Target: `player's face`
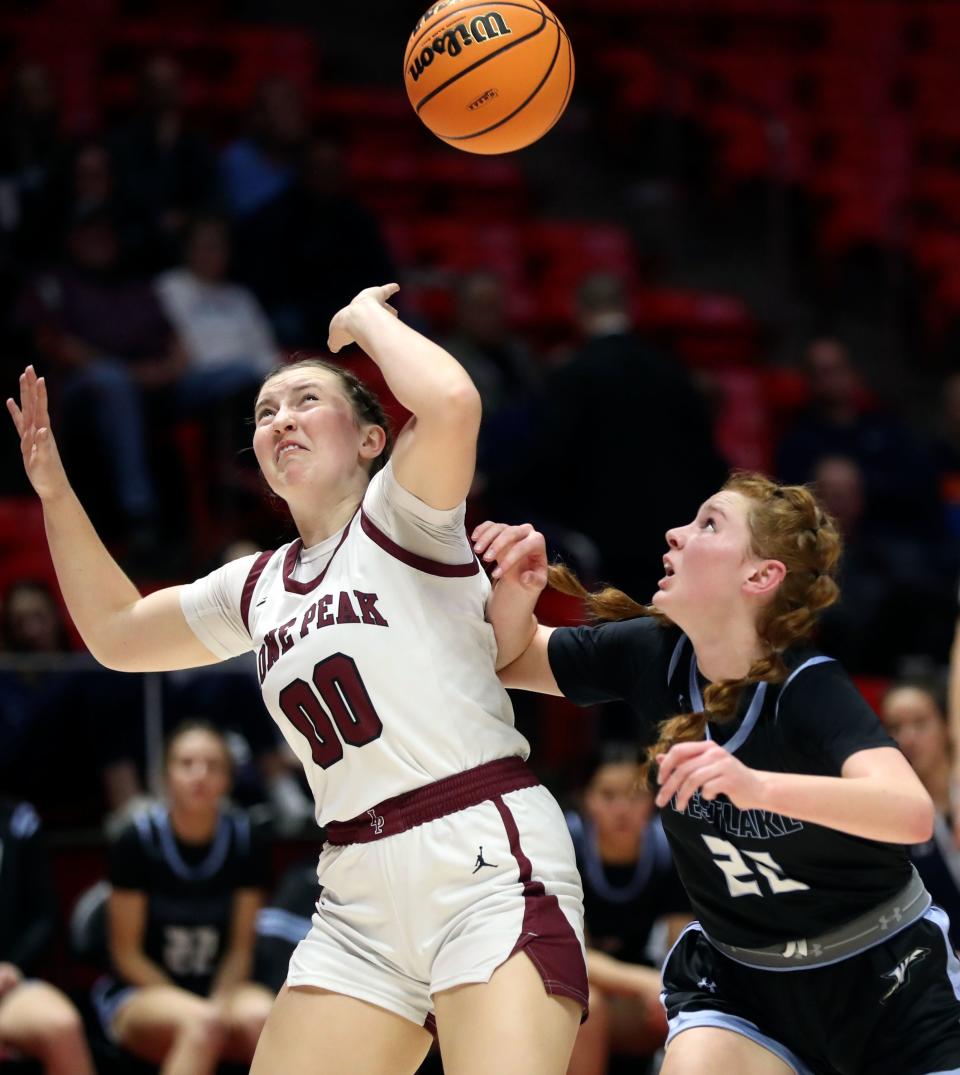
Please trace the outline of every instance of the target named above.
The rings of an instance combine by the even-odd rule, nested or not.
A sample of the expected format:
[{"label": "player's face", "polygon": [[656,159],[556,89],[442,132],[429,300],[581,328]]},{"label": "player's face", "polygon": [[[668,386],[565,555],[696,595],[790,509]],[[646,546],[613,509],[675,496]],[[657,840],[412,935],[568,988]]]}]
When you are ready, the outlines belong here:
[{"label": "player's face", "polygon": [[601,838],[639,838],[649,822],[653,809],[652,796],[640,782],[640,771],[637,765],[624,762],[603,765],[598,769],[585,792],[584,803],[587,815]]},{"label": "player's face", "polygon": [[172,805],[191,812],[197,812],[216,809],[230,788],[230,769],[223,742],[219,737],[201,729],[184,732],[172,745],[167,760],[167,790]]},{"label": "player's face", "polygon": [[935,772],[949,757],[949,742],[946,722],[941,715],[935,702],[925,690],[912,687],[903,687],[890,692],[884,700],[882,716],[887,729],[922,780]]},{"label": "player's face", "polygon": [[285,499],[298,487],[319,485],[330,488],[356,477],[363,434],[336,375],[317,367],[300,367],[272,377],[261,389],[254,411],[255,427],[253,443],[257,460],[270,487],[279,496]]},{"label": "player's face", "polygon": [[753,571],[755,562],[750,553],[751,541],[748,526],[748,501],[741,493],[723,490],[709,499],[700,509],[692,522],[667,532],[668,553],[664,557],[665,573],[651,602],[685,630],[706,620],[714,621],[731,611],[742,599],[742,586]]}]

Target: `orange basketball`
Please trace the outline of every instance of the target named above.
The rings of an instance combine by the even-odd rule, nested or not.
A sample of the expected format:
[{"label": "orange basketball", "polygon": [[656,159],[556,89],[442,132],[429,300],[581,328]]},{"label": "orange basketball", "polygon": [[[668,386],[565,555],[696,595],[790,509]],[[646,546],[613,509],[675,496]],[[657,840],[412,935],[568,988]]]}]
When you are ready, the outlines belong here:
[{"label": "orange basketball", "polygon": [[407,94],[418,116],[433,133],[456,148],[480,154],[503,153],[519,149],[537,140],[557,122],[569,100],[574,80],[574,59],[569,39],[558,19],[538,0],[486,0],[442,0],[429,8],[412,32],[404,58],[404,75]]}]

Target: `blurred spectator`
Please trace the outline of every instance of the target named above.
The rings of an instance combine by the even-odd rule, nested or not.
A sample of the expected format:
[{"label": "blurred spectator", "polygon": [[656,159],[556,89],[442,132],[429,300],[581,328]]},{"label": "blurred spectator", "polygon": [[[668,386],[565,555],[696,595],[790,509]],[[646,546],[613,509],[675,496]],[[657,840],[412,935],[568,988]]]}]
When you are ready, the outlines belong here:
[{"label": "blurred spectator", "polygon": [[99,445],[115,485],[114,501],[119,505],[128,533],[135,539],[152,537],[151,522],[157,511],[154,483],[147,464],[143,393],[173,385],[185,371],[186,358],[149,282],[123,274],[118,236],[113,219],[104,213],[96,212],[75,219],[68,234],[67,258],[59,268],[38,277],[22,299],[21,318],[32,331],[36,350],[45,363],[54,403],[62,408],[65,437],[76,436],[78,426]]},{"label": "blurred spectator", "polygon": [[911,857],[935,903],[945,910],[951,922],[950,936],[954,950],[960,950],[960,851],[954,843],[951,828],[951,812],[950,784],[952,763],[944,690],[933,681],[905,680],[893,685],[883,698],[881,713],[884,724],[920,778],[932,799],[936,810],[933,838],[926,843],[913,846],[910,850]]},{"label": "blurred spectator", "polygon": [[321,890],[317,876],[317,862],[315,857],[291,866],[282,875],[268,904],[260,912],[257,920],[254,977],[274,994],[278,993],[286,980],[290,958],[298,943],[305,937],[311,926],[311,922]]},{"label": "blurred spectator", "polygon": [[952,595],[945,589],[941,567],[929,544],[905,532],[890,532],[879,525],[869,526],[866,517],[866,480],[856,460],[841,456],[825,456],[815,465],[812,478],[824,506],[837,521],[845,543],[839,571],[840,600],[820,617],[819,640],[822,649],[843,662],[852,674],[888,675],[903,654],[946,655],[953,610]]},{"label": "blurred spectator", "polygon": [[590,1018],[580,1029],[567,1075],[603,1075],[610,1053],[646,1057],[661,1049],[666,1037],[666,1017],[660,1004],[661,978],[649,948],[655,922],[665,920],[668,946],[691,919],[688,900],[680,882],[660,822],[654,819],[653,796],[642,781],[637,749],[620,744],[610,744],[594,763],[584,789],[582,813],[568,812],[567,818],[584,887],[588,977],[590,985]]},{"label": "blurred spectator", "polygon": [[46,1075],[94,1075],[94,1068],[85,1037],[82,1020],[71,1002],[59,990],[33,976],[53,936],[56,920],[56,897],[36,812],[30,804],[5,801],[0,802],[0,965],[0,1062],[11,1057],[8,1049],[39,1061]]},{"label": "blurred spectator", "polygon": [[541,384],[540,371],[523,341],[511,332],[507,314],[507,297],[502,279],[493,272],[481,270],[466,275],[459,281],[456,297],[456,320],[452,334],[441,343],[466,369],[480,393],[483,403],[483,419],[478,446],[478,469],[482,471],[507,467],[528,449],[533,403]]},{"label": "blurred spectator", "polygon": [[294,84],[283,76],[273,76],[264,80],[258,88],[252,106],[248,134],[234,142],[223,151],[220,162],[220,180],[230,214],[238,219],[246,217],[281,195],[293,184],[308,134],[308,127],[302,95]]},{"label": "blurred spectator", "polygon": [[146,230],[139,261],[146,267],[157,268],[173,263],[179,255],[189,215],[210,209],[215,204],[217,179],[214,154],[206,139],[189,126],[183,112],[182,75],[179,63],[172,56],[156,55],[146,60],[140,79],[139,107],[133,119],[116,133],[111,142],[119,189],[125,201],[143,222]]},{"label": "blurred spectator", "polygon": [[[45,814],[74,825],[99,824],[103,811],[120,809],[141,791],[136,759],[138,730],[136,723],[142,700],[141,678],[108,671],[81,654],[71,656],[66,628],[56,601],[46,583],[24,580],[13,583],[5,592],[0,610],[0,643],[4,652],[22,658],[23,668],[6,667],[0,674],[0,777],[5,787],[15,786],[44,808]],[[103,795],[90,802],[90,770],[100,773]]]},{"label": "blurred spectator", "polygon": [[[41,211],[47,186],[58,164],[62,149],[58,104],[49,71],[41,63],[26,60],[11,72],[8,94],[0,115],[0,235],[11,235],[23,228],[25,238],[29,235],[30,225]],[[16,247],[19,257],[30,259],[36,255],[29,242],[21,242]]]},{"label": "blurred spectator", "polygon": [[345,187],[343,158],[338,145],[320,137],[310,142],[294,184],[236,225],[238,275],[254,291],[266,309],[282,344],[289,348],[324,348],[331,317],[358,292],[378,281],[391,282],[397,274],[376,218],[353,198]]},{"label": "blurred spectator", "polygon": [[223,464],[239,459],[250,446],[248,422],[253,398],[266,372],[280,360],[270,326],[252,293],[226,280],[230,257],[230,238],[225,221],[212,217],[195,219],[187,234],[183,267],[167,271],[158,278],[156,290],[160,302],[186,354],[187,367],[173,388],[172,408],[175,418],[190,417],[200,418],[207,428],[214,455],[221,455]]},{"label": "blurred spectator", "polygon": [[652,348],[633,331],[624,281],[615,275],[597,274],[585,278],[576,297],[584,342],[578,352],[547,379],[531,462],[513,481],[515,502],[526,518],[533,504],[536,519],[549,538],[555,523],[588,535],[601,550],[603,578],[611,580],[641,601],[649,599],[661,574],[666,530],[681,520],[693,518],[702,503],[726,479],[727,469],[715,446],[706,406],[680,363]]},{"label": "blurred spectator", "polygon": [[106,1035],[132,1052],[161,1066],[162,1075],[212,1075],[220,1057],[248,1065],[273,998],[265,988],[251,981],[255,924],[267,875],[265,851],[245,815],[224,805],[231,784],[231,761],[226,741],[213,727],[195,722],[182,725],[168,740],[165,767],[167,803],[139,815],[111,844],[108,857],[111,892],[109,906],[109,950],[115,977],[102,977],[94,986],[94,1002]]},{"label": "blurred spectator", "polygon": [[890,532],[897,532],[938,542],[943,534],[933,463],[929,451],[896,417],[874,404],[843,342],[831,336],[812,340],[804,356],[804,370],[808,383],[810,401],[778,446],[776,463],[777,475],[783,482],[802,483],[812,480],[817,462],[825,456],[844,456],[856,461],[864,476],[867,525],[881,524]]},{"label": "blurred spectator", "polygon": [[934,455],[939,485],[940,497],[949,534],[954,539],[960,538],[960,373],[954,373],[945,378],[941,386],[940,401],[940,432],[934,444]]}]

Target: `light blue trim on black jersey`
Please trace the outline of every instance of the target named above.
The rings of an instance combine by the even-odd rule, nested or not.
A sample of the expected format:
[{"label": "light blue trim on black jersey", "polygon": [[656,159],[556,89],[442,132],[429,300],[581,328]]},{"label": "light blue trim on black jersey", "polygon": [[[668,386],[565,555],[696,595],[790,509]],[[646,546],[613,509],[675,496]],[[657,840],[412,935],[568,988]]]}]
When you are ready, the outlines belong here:
[{"label": "light blue trim on black jersey", "polygon": [[196,866],[191,867],[183,859],[177,846],[176,839],[169,817],[169,811],[166,807],[158,806],[150,811],[158,833],[161,851],[167,864],[175,874],[183,880],[190,881],[206,880],[215,875],[224,865],[230,848],[232,831],[239,833],[241,825],[232,823],[240,818],[233,819],[229,814],[221,814],[213,841],[206,857]]},{"label": "light blue trim on black jersey", "polygon": [[669,685],[677,668],[687,636],[682,633],[674,648],[669,664],[667,674],[667,684]]},{"label": "light blue trim on black jersey", "polygon": [[778,718],[780,701],[784,692],[796,676],[806,668],[826,663],[833,663],[835,659],[824,655],[819,655],[809,659],[801,664],[791,672],[782,685],[777,700],[775,708],[775,719]]},{"label": "light blue trim on black jersey", "polygon": [[597,848],[593,825],[574,811],[567,811],[566,818],[573,842],[583,865],[583,872],[595,892],[608,903],[625,904],[637,899],[649,883],[656,867],[663,868],[665,864],[670,862],[670,851],[659,818],[653,820],[648,827],[633,875],[624,885],[614,885],[608,880]]},{"label": "light blue trim on black jersey", "polygon": [[[763,706],[768,683],[760,682],[756,686],[747,712],[738,730],[726,743],[720,744],[728,752],[733,754],[742,746],[758,721]],[[695,711],[703,711],[704,704],[697,677],[698,670],[695,652],[692,652],[690,664],[689,687],[691,702]],[[705,727],[705,738],[711,741],[712,737],[708,721]]]}]

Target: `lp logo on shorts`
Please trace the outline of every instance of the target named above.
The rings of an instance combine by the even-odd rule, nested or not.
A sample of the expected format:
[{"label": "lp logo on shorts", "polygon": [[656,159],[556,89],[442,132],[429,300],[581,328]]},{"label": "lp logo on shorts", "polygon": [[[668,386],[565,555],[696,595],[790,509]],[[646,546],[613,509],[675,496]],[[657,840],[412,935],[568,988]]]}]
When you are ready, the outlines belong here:
[{"label": "lp logo on shorts", "polygon": [[370,825],[374,830],[374,835],[379,836],[382,834],[384,826],[384,820],[383,816],[377,814],[373,808],[366,810],[371,819]]},{"label": "lp logo on shorts", "polygon": [[913,964],[919,962],[929,954],[930,948],[916,948],[911,952],[889,972],[882,975],[883,978],[892,980],[892,984],[881,998],[881,1003],[885,1002],[902,987],[908,983],[910,971]]}]

